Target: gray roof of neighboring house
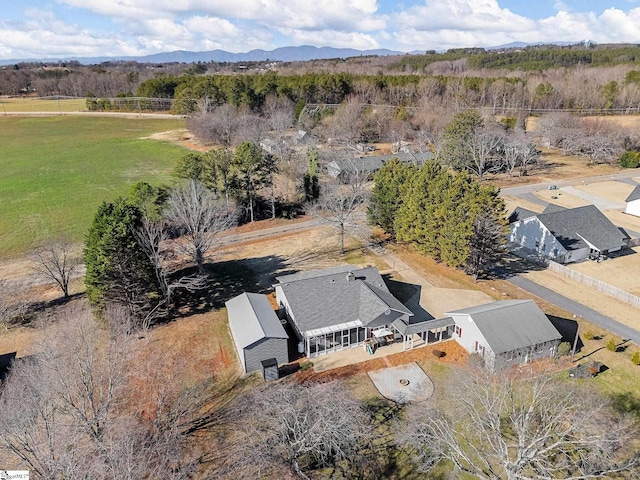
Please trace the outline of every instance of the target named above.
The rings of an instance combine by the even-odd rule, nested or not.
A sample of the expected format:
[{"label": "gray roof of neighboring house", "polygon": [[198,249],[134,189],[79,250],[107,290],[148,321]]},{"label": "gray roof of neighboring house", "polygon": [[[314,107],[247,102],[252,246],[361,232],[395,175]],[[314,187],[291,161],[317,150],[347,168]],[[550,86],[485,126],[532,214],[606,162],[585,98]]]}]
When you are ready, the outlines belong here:
[{"label": "gray roof of neighboring house", "polygon": [[508,219],[509,223],[513,223],[524,219],[532,217],[537,215],[537,213],[533,211],[520,207],[516,207],[514,211],[510,215]]},{"label": "gray roof of neighboring house", "polygon": [[567,208],[556,204],[550,203],[545,206],[545,207],[542,212],[543,214],[567,210]]},{"label": "gray roof of neighboring house", "polygon": [[620,231],[604,214],[593,205],[587,205],[581,207],[557,210],[546,213],[538,214],[537,217],[541,222],[567,250],[573,250],[588,247],[587,241],[601,251],[619,248],[625,245],[624,235]]},{"label": "gray roof of neighboring house", "polygon": [[[277,277],[279,283],[295,317],[295,321],[300,331],[304,332],[348,322],[359,320],[363,326],[376,326],[390,323],[401,315],[413,315],[411,311],[392,295],[375,267],[355,269],[351,266],[333,268]],[[351,281],[347,279],[350,272],[354,275]]]},{"label": "gray roof of neighboring house", "polygon": [[542,343],[561,339],[561,335],[542,311],[533,300],[504,300],[445,313],[447,315],[467,314],[471,317],[493,351],[497,354]]},{"label": "gray roof of neighboring house", "polygon": [[243,293],[224,303],[227,309],[229,321],[229,325],[234,342],[239,352],[243,349],[251,345],[264,338],[282,338],[287,339],[288,337],[284,329],[267,298],[265,295],[252,293]]},{"label": "gray roof of neighboring house", "polygon": [[638,200],[640,199],[640,185],[637,185],[631,192],[627,198],[626,197],[625,202],[629,202],[633,201]]},{"label": "gray roof of neighboring house", "polygon": [[378,170],[386,163],[394,158],[398,159],[404,163],[416,163],[421,164],[432,158],[432,154],[428,152],[426,153],[400,153],[388,155],[382,155],[368,156],[353,158],[338,159],[328,163],[331,168],[339,172],[354,172],[356,171],[368,173],[374,172]]}]

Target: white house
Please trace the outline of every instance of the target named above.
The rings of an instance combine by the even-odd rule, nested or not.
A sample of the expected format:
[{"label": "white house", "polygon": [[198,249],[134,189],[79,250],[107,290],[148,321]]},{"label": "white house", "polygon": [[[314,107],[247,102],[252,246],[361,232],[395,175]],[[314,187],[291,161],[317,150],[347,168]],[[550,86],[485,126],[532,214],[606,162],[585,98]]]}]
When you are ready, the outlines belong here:
[{"label": "white house", "polygon": [[494,371],[513,365],[525,363],[537,359],[554,357],[561,339],[561,335],[533,300],[506,300],[444,313],[453,319],[455,324],[453,338],[470,353],[476,353],[482,357],[487,368]]},{"label": "white house", "polygon": [[640,216],[640,185],[637,185],[634,189],[625,200],[626,204],[625,213],[637,216]]},{"label": "white house", "polygon": [[540,215],[525,209],[517,208],[510,217],[510,232],[508,236],[509,241],[523,246],[559,263],[566,263],[575,262],[587,258],[591,255],[599,256],[620,250],[628,245],[628,236],[614,225],[604,214],[593,205],[589,205],[570,209],[550,204]]}]

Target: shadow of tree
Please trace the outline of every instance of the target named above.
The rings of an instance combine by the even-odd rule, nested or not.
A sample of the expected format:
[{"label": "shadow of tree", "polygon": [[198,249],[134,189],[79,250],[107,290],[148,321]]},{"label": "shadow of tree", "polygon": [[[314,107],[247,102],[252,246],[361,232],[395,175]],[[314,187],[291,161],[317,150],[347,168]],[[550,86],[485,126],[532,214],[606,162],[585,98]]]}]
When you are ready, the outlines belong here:
[{"label": "shadow of tree", "polygon": [[542,264],[526,260],[513,254],[506,254],[500,261],[491,271],[490,274],[495,277],[501,279],[507,279],[518,275],[524,273],[535,271],[541,271],[547,268]]},{"label": "shadow of tree", "polygon": [[632,392],[626,392],[622,393],[614,394],[611,397],[612,403],[615,409],[620,412],[625,413],[631,414],[635,416],[640,419],[640,396]]},{"label": "shadow of tree", "polygon": [[[184,290],[177,292],[174,298],[176,311],[188,310],[188,314],[199,313],[223,307],[226,301],[246,291],[256,293],[266,293],[273,287],[270,279],[277,271],[279,275],[285,275],[296,271],[286,269],[286,264],[283,258],[278,256],[268,256],[263,257],[224,261],[206,265],[206,270],[208,281],[205,288],[191,292]],[[175,276],[183,276],[197,273],[195,267],[179,271]]]}]

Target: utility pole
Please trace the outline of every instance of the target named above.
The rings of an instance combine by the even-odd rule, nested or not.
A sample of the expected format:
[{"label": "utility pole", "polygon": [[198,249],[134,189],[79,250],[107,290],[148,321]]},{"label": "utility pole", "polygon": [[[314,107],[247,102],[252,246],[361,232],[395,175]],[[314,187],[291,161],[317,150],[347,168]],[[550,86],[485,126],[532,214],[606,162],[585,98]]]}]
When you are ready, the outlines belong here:
[{"label": "utility pole", "polygon": [[[578,337],[579,339],[579,334],[580,324],[579,324],[576,319],[576,324],[577,326],[572,350],[571,351],[571,362],[573,363],[577,345]],[[574,318],[576,318],[576,315],[574,315]]]}]

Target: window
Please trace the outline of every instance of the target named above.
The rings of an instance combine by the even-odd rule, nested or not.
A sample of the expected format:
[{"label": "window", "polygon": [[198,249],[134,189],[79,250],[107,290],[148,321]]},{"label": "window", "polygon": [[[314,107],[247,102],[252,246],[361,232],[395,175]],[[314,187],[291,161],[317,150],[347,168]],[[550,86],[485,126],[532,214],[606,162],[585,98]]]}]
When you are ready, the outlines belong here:
[{"label": "window", "polygon": [[478,351],[478,341],[475,341],[475,351]]},{"label": "window", "polygon": [[539,248],[540,242],[537,240],[536,239],[535,246],[537,248]]}]

